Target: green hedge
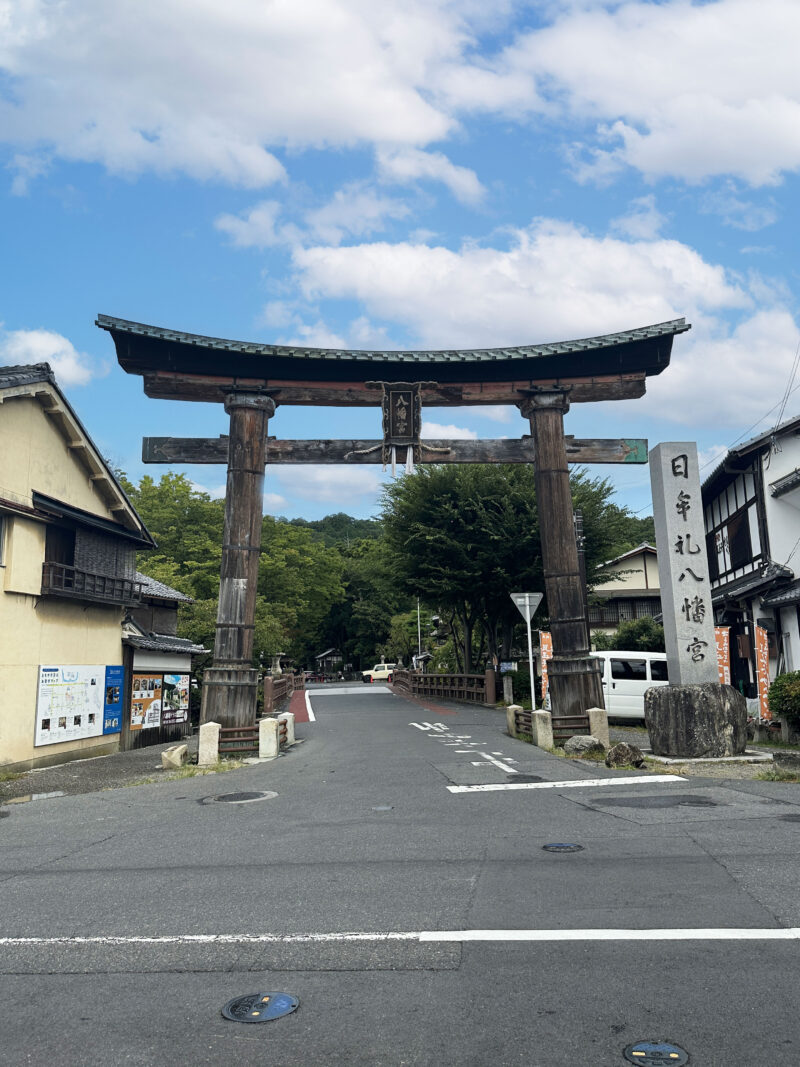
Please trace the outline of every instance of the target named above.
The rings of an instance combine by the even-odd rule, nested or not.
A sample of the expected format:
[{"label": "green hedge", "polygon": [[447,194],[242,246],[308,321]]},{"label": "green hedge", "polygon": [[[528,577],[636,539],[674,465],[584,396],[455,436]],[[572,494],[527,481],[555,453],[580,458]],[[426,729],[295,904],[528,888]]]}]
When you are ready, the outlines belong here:
[{"label": "green hedge", "polygon": [[768,704],[773,716],[800,724],[800,671],[794,671],[777,677],[770,687],[768,694]]}]

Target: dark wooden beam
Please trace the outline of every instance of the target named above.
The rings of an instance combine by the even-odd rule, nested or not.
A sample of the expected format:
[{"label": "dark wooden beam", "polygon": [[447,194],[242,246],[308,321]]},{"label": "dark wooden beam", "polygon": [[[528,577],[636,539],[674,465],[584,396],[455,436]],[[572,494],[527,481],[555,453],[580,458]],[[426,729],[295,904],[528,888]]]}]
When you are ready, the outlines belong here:
[{"label": "dark wooden beam", "polygon": [[[145,394],[153,398],[200,402],[222,403],[226,395],[234,391],[266,391],[281,405],[348,406],[381,406],[382,392],[362,382],[324,382],[311,384],[302,380],[234,378],[160,371],[144,373],[143,378]],[[407,380],[424,380],[420,395],[425,406],[451,406],[515,404],[525,399],[533,388],[551,388],[569,391],[570,403],[640,398],[646,391],[646,377],[644,372],[598,377],[483,382],[425,383],[426,367],[408,367]],[[375,366],[376,378],[380,373],[380,367]]]},{"label": "dark wooden beam", "polygon": [[[267,446],[267,464],[341,464],[345,463],[374,464],[381,462],[381,440],[279,440],[270,437]],[[526,436],[520,439],[472,440],[422,440],[422,462],[439,463],[534,463],[534,447],[532,437]],[[155,437],[144,438],[142,455],[144,463],[223,464],[228,462],[228,436],[206,439]],[[565,442],[568,462],[579,464],[610,463],[647,463],[647,441],[643,439],[579,439],[567,435]],[[398,461],[405,461],[405,451],[398,448]]]}]

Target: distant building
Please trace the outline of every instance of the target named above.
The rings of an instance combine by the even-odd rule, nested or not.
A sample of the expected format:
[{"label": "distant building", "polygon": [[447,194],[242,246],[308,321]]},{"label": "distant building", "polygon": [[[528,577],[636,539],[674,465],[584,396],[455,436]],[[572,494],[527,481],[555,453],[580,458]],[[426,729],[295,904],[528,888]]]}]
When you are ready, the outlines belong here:
[{"label": "distant building", "polygon": [[588,617],[590,630],[603,632],[609,634],[615,631],[621,622],[648,617],[661,616],[660,590],[656,549],[648,543],[642,543],[629,551],[596,567],[604,579],[594,585],[589,595],[590,600]]},{"label": "distant building", "polygon": [[731,681],[752,698],[756,693],[754,626],[762,626],[769,635],[770,676],[800,668],[800,581],[795,577],[800,563],[800,415],[730,450],[702,486],[706,537],[715,623],[731,627]]},{"label": "distant building", "polygon": [[336,672],[342,669],[343,659],[341,652],[334,648],[331,648],[316,656],[315,655],[316,669],[318,674],[327,674]]}]

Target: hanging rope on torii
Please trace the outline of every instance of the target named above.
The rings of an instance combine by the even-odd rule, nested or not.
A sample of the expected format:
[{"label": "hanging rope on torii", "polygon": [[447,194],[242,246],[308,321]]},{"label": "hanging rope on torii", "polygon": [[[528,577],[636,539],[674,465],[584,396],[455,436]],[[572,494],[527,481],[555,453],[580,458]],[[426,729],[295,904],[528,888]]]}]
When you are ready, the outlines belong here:
[{"label": "hanging rope on torii", "polygon": [[[573,525],[568,463],[647,463],[647,441],[640,439],[578,439],[564,435],[563,419],[571,404],[634,398],[644,395],[647,377],[668,367],[674,336],[691,328],[683,319],[577,341],[504,349],[428,352],[363,352],[304,349],[221,340],[100,316],[96,324],[112,334],[122,369],[142,376],[146,394],[153,398],[223,403],[230,417],[230,435],[206,439],[148,437],[142,443],[145,463],[223,463],[228,465],[220,591],[213,664],[204,674],[201,720],[237,727],[255,723],[258,677],[252,659],[265,464],[379,463],[411,469],[414,463],[533,463],[539,512],[549,520],[541,524],[542,559],[554,654],[548,672],[553,711],[562,716],[581,715],[590,707],[604,707],[598,662],[590,656],[589,635]],[[379,406],[382,412],[382,438],[375,440],[281,440],[268,436],[268,422],[280,405]],[[530,435],[500,440],[421,440],[423,406],[514,405],[530,423]],[[411,366],[429,372],[428,380],[407,381]],[[376,363],[387,373],[375,381]]]}]

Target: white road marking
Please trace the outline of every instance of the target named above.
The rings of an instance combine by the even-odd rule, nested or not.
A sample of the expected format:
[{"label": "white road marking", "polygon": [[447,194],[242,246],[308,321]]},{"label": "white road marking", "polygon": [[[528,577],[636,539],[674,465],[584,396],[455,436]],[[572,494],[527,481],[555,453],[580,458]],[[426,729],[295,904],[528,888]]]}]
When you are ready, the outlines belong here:
[{"label": "white road marking", "polygon": [[452,785],[446,787],[450,792],[459,793],[558,788],[612,787],[618,785],[645,785],[657,783],[669,783],[684,782],[688,779],[675,775],[646,775],[648,776],[624,777],[605,779],[594,779],[536,783],[518,782],[460,786]]},{"label": "white road marking", "polygon": [[411,722],[407,725],[413,726],[424,732],[432,731],[437,732],[443,731],[446,732],[450,729],[441,723],[430,723],[426,721],[420,722]]},{"label": "white road marking", "polygon": [[311,690],[315,695],[327,696],[332,696],[349,695],[347,696],[360,695],[367,696],[377,692],[393,694],[391,689],[384,685],[376,685],[374,684],[370,686],[356,687],[324,688],[319,688]]},{"label": "white road marking", "polygon": [[309,721],[313,722],[317,721],[311,705],[310,698],[310,694],[308,689],[306,689],[305,694],[305,702],[308,715]]},{"label": "white road marking", "polygon": [[483,752],[479,752],[478,754],[484,757],[487,762],[471,761],[473,766],[493,765],[506,772],[509,773],[517,774],[518,772],[505,763],[502,762],[494,757],[494,755]]},{"label": "white road marking", "polygon": [[529,942],[662,941],[755,941],[800,940],[800,928],[743,928],[557,929],[500,929],[307,933],[289,934],[222,934],[128,935],[32,937],[0,937],[0,946],[121,945],[146,944],[267,944],[387,942],[400,941],[424,943],[439,942]]}]

